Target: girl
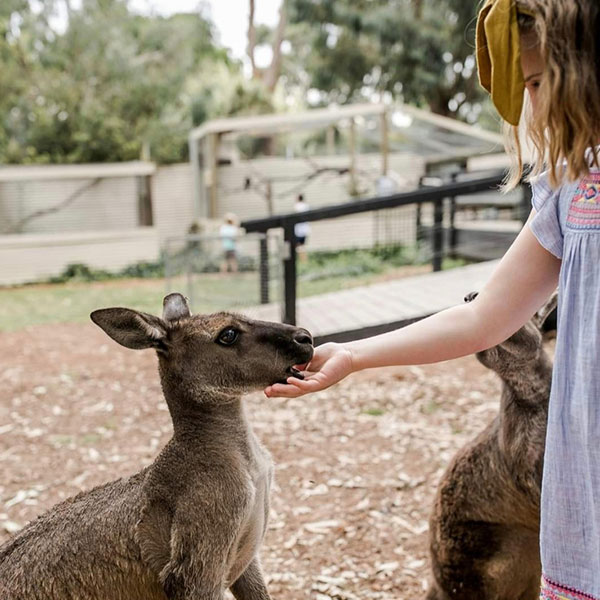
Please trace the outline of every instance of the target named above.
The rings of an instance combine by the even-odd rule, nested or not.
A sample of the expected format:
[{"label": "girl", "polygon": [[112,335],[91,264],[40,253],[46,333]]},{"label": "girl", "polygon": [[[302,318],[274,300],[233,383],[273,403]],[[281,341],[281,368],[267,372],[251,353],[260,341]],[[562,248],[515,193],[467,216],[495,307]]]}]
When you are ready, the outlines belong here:
[{"label": "girl", "polygon": [[[326,344],[318,348],[305,373],[305,380],[290,378],[287,385],[274,385],[265,390],[266,395],[292,397],[326,388],[354,371],[374,367],[438,362],[477,352],[501,342],[522,326],[558,285],[560,300],[554,374],[550,404],[541,507],[541,547],[543,574],[541,597],[546,600],[600,599],[600,370],[598,366],[600,343],[600,170],[596,145],[600,136],[600,42],[596,41],[600,31],[599,0],[487,0],[478,19],[477,51],[480,80],[504,119],[513,126],[512,154],[516,158],[508,186],[518,181],[522,173],[517,125],[521,122],[534,149],[533,170],[533,208],[529,220],[475,301],[452,308],[400,330],[347,344]],[[524,93],[529,100],[522,112]]]}]

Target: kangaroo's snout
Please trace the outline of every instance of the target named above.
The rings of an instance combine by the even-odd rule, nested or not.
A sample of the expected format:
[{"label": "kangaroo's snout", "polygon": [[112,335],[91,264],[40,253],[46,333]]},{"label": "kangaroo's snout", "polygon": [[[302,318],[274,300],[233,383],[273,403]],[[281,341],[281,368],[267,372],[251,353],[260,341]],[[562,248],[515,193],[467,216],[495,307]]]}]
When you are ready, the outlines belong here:
[{"label": "kangaroo's snout", "polygon": [[295,355],[295,364],[303,364],[309,362],[312,358],[314,351],[312,335],[305,329],[301,328],[296,328],[292,335],[292,350]]},{"label": "kangaroo's snout", "polygon": [[293,336],[294,341],[298,344],[302,346],[307,344],[313,346],[313,339],[310,333],[306,329],[299,328],[297,332]]},{"label": "kangaroo's snout", "polygon": [[299,327],[292,335],[292,341],[295,352],[299,355],[296,364],[301,364],[309,362],[312,358],[314,351],[312,335],[307,330]]}]

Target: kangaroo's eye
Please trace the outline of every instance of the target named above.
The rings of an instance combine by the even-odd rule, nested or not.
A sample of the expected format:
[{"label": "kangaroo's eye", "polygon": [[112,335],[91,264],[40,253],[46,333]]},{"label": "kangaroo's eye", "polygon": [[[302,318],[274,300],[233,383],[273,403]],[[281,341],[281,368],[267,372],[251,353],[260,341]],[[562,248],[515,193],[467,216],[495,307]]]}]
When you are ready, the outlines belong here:
[{"label": "kangaroo's eye", "polygon": [[239,336],[239,332],[234,328],[228,327],[221,332],[218,337],[217,340],[218,343],[228,346],[234,344],[237,340]]}]

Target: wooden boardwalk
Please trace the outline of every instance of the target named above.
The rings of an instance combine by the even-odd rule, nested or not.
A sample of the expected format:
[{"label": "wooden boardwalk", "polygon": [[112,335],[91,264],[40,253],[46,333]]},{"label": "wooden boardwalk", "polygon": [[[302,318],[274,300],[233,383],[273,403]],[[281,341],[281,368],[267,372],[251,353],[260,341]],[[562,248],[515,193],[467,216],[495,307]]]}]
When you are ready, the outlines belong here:
[{"label": "wooden boardwalk", "polygon": [[[498,261],[493,260],[435,273],[429,273],[366,286],[299,299],[297,309],[297,324],[308,329],[319,343],[326,341],[345,341],[373,335],[399,327],[462,302],[466,293],[480,289],[489,278]],[[280,320],[280,305],[265,305],[240,311],[256,318],[270,320]]]}]

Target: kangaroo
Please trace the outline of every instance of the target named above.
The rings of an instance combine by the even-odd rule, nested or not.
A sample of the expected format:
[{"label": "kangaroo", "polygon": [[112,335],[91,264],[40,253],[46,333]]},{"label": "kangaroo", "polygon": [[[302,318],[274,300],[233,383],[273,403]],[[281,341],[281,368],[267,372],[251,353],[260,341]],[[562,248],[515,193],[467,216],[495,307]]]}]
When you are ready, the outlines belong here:
[{"label": "kangaroo", "polygon": [[[502,381],[502,388],[499,414],[477,437],[458,452],[442,477],[438,488],[430,521],[430,549],[433,577],[426,600],[538,600],[541,572],[539,549],[540,496],[548,405],[552,373],[551,360],[543,349],[541,327],[556,305],[557,297],[555,293],[544,307],[527,323],[503,343],[475,355],[481,363],[498,374]],[[473,300],[477,293],[466,296],[465,301]]]},{"label": "kangaroo", "polygon": [[116,480],[69,498],[36,519],[0,547],[0,599],[9,600],[220,600],[228,587],[237,600],[269,600],[257,553],[267,526],[272,468],[269,455],[257,440],[247,420],[241,399],[242,394],[301,374],[293,366],[309,361],[313,353],[312,337],[306,330],[281,324],[256,321],[228,313],[192,316],[184,296],[172,293],[164,298],[162,318],[125,308],[110,308],[94,311],[90,318],[118,343],[130,349],[153,348],[157,353],[161,385],[173,423],[173,436],[150,466],[127,478]]}]

